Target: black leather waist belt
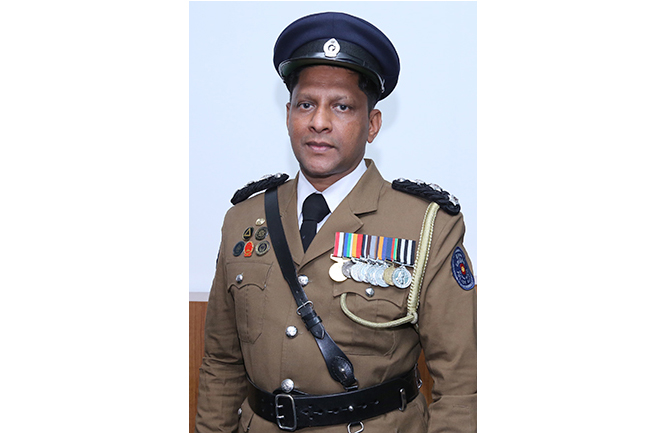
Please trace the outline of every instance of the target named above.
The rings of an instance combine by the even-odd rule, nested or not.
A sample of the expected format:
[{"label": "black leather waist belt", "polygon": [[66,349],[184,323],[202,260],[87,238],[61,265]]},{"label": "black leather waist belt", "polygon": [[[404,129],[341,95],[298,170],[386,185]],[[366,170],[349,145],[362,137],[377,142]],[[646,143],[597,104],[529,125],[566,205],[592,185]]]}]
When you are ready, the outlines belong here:
[{"label": "black leather waist belt", "polygon": [[276,423],[283,430],[293,431],[301,428],[353,423],[384,414],[397,409],[404,411],[408,402],[412,401],[418,394],[421,383],[417,367],[400,376],[374,386],[354,391],[328,395],[301,395],[297,394],[269,393],[259,388],[249,380],[248,401],[255,414],[269,421]]}]

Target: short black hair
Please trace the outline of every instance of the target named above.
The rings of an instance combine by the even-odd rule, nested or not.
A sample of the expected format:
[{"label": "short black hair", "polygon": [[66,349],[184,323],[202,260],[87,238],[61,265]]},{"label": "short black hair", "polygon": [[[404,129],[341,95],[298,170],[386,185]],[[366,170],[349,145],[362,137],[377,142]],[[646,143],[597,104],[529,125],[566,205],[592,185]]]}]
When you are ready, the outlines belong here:
[{"label": "short black hair", "polygon": [[[366,75],[347,68],[343,68],[355,73],[358,75],[358,85],[360,89],[367,97],[368,109],[368,113],[374,109],[379,99],[381,92],[378,85]],[[288,75],[285,80],[285,83],[289,91],[291,96],[295,87],[298,83],[301,72],[305,69],[312,66],[318,66],[316,65],[306,65],[297,68]],[[339,67],[341,66],[336,66],[332,65],[332,67]]]}]

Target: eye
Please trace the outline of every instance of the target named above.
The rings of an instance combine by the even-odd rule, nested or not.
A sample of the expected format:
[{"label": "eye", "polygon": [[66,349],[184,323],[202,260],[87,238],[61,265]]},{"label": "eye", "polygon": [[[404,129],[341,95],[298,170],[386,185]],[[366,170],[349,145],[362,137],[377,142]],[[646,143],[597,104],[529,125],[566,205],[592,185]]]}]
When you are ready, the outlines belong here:
[{"label": "eye", "polygon": [[312,106],[312,104],[308,102],[303,102],[298,104],[298,108],[307,109],[311,108]]},{"label": "eye", "polygon": [[349,108],[349,106],[342,104],[340,104],[339,107],[340,110],[343,111],[347,111]]}]

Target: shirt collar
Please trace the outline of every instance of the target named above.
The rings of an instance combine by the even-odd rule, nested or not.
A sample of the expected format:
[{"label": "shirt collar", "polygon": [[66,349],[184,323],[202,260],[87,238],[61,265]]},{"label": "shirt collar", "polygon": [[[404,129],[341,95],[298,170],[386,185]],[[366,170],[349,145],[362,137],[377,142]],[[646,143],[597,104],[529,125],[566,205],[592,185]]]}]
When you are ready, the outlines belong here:
[{"label": "shirt collar", "polygon": [[[330,214],[325,217],[318,225],[317,229],[319,229],[354,187],[366,171],[366,165],[363,159],[356,168],[350,173],[336,182],[321,193],[324,197],[330,210]],[[302,222],[302,206],[305,199],[314,192],[319,193],[304,176],[301,170],[298,175],[297,190],[297,210],[299,227]]]}]

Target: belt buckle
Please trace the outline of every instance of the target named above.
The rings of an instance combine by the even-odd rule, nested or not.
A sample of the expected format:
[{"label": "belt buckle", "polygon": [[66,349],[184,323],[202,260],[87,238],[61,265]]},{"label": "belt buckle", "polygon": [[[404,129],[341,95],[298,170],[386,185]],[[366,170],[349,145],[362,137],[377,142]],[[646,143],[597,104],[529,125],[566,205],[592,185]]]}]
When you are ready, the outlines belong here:
[{"label": "belt buckle", "polygon": [[[295,431],[297,427],[297,417],[295,403],[293,396],[288,394],[277,394],[275,397],[275,412],[276,422],[279,428],[283,430],[290,431]],[[287,398],[291,403],[290,408],[291,406],[292,425],[287,425],[283,424],[282,420],[286,419],[286,415],[280,415],[280,409],[286,406],[282,404],[279,404],[281,398]]]}]

